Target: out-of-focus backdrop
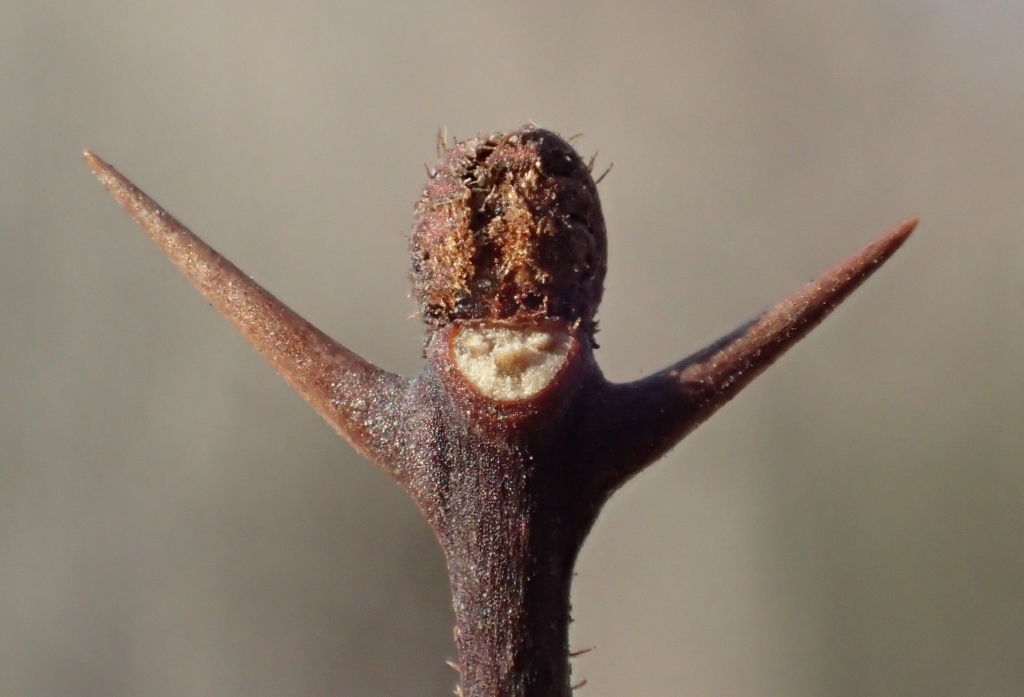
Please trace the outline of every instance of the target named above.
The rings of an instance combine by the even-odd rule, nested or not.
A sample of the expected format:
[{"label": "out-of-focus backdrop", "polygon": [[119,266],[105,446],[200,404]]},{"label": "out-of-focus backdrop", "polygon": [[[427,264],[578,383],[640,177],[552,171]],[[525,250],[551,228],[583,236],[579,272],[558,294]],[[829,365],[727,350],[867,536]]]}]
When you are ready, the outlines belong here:
[{"label": "out-of-focus backdrop", "polygon": [[411,375],[418,369],[422,332],[408,296],[406,235],[439,127],[459,138],[534,122],[555,129],[615,169],[600,185],[612,248],[598,359],[612,379],[634,379],[703,346],[905,218],[920,214],[922,225],[906,247],[835,315],[715,418],[613,499],[582,553],[574,593],[573,648],[597,647],[573,663],[587,695],[929,696],[1024,695],[1024,10],[1017,1],[814,3],[502,3],[49,2],[0,3],[0,690],[5,697],[445,695],[455,683],[447,580],[438,546],[406,495],[341,441],[186,284],[84,168],[80,151],[92,148],[289,304],[347,345],[388,369]]}]

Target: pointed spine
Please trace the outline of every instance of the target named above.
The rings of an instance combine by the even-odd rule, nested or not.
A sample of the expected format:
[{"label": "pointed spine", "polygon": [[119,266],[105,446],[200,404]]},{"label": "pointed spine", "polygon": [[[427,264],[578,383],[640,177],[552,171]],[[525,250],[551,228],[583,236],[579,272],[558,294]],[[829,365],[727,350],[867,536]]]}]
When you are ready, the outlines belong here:
[{"label": "pointed spine", "polygon": [[594,433],[594,457],[602,462],[600,477],[606,496],[667,451],[730,400],[816,326],[899,249],[917,225],[917,219],[912,219],[896,227],[862,250],[846,259],[757,318],[687,358],[648,377],[629,384],[603,384],[594,391],[590,433]]},{"label": "pointed spine", "polygon": [[374,366],[329,337],[284,304],[189,230],[114,168],[91,152],[85,152],[85,159],[100,181],[167,255],[172,263],[220,314],[224,316],[315,410],[359,451],[395,477],[395,434],[400,417],[398,413],[407,381]]}]

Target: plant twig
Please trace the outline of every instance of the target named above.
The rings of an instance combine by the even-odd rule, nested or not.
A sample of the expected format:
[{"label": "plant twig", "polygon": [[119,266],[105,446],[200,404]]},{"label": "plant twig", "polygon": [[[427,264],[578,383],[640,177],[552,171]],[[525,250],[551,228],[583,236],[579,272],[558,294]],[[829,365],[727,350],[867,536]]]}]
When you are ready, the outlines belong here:
[{"label": "plant twig", "polygon": [[609,495],[715,412],[812,329],[900,247],[918,222],[905,222],[752,321],[695,354],[647,378],[626,385],[607,382],[594,359],[595,315],[603,290],[607,246],[602,212],[590,168],[567,142],[544,128],[527,128],[439,146],[439,158],[417,207],[417,221],[411,240],[415,291],[428,327],[423,371],[411,381],[376,368],[312,326],[194,235],[113,168],[89,152],[85,159],[103,183],[195,286],[343,437],[403,485],[434,529],[445,553],[454,597],[460,695],[467,697],[567,697],[586,682],[570,684],[568,639],[570,586],[577,552]]}]

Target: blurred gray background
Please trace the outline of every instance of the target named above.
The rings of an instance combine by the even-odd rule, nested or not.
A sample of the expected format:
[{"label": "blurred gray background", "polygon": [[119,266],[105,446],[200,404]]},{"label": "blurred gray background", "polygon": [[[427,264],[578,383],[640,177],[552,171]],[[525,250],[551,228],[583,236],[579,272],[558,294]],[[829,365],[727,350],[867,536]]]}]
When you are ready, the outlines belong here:
[{"label": "blurred gray background", "polygon": [[579,149],[616,168],[601,185],[612,248],[598,359],[613,380],[635,379],[706,344],[907,217],[923,217],[916,236],[867,286],[750,389],[612,501],[583,551],[574,592],[573,648],[597,647],[575,661],[575,676],[589,678],[584,696],[1024,695],[1024,9],[1019,2],[532,3],[148,2],[7,2],[0,3],[0,366],[0,696],[12,697],[445,695],[455,683],[447,580],[439,548],[406,495],[350,449],[214,314],[92,178],[79,155],[88,146],[113,163],[220,250],[331,335],[386,368],[409,375],[418,369],[422,331],[408,293],[406,235],[440,126],[459,138],[534,122],[580,138]]}]

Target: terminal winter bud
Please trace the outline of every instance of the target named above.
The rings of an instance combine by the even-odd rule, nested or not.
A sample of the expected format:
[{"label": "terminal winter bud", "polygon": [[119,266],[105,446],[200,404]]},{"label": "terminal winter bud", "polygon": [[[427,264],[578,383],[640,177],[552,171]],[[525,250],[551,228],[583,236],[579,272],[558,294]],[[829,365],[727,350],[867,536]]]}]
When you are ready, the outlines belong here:
[{"label": "terminal winter bud", "polygon": [[607,265],[606,230],[597,191],[590,169],[568,142],[549,130],[527,126],[517,131],[474,138],[456,144],[442,154],[416,207],[416,220],[410,242],[414,289],[423,317],[434,330],[456,320],[503,320],[515,323],[558,318],[592,336]]}]

